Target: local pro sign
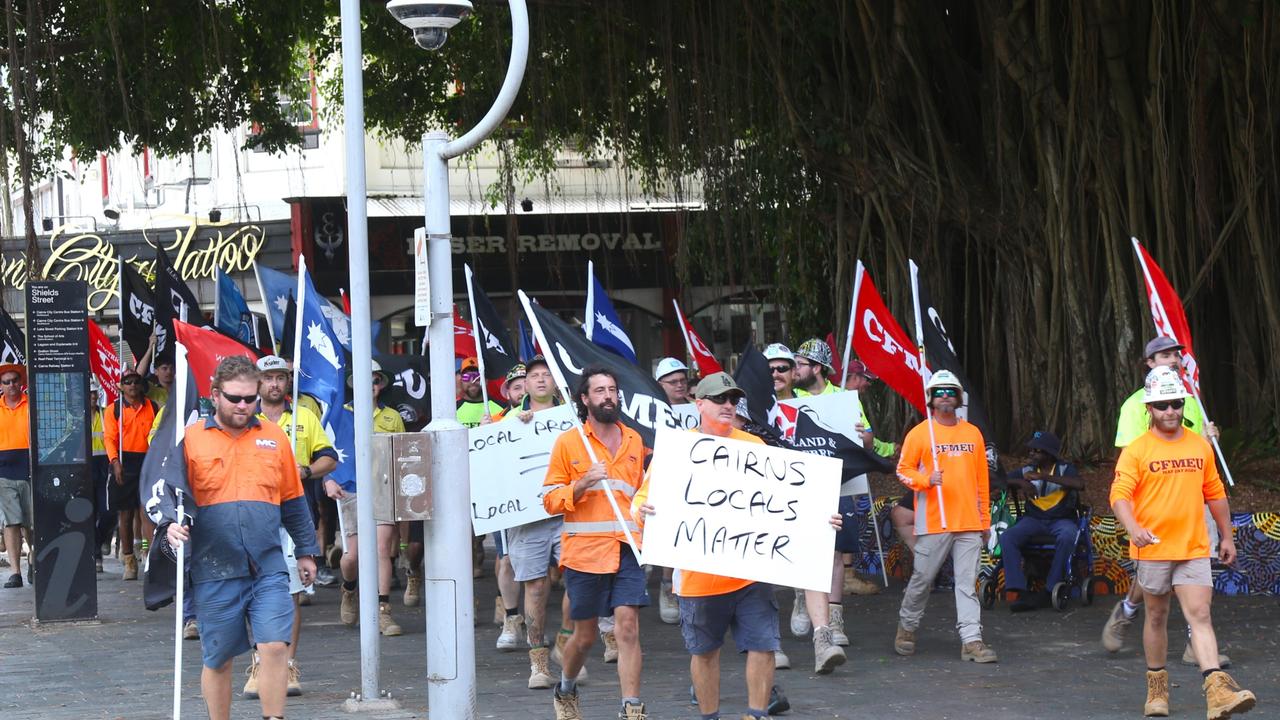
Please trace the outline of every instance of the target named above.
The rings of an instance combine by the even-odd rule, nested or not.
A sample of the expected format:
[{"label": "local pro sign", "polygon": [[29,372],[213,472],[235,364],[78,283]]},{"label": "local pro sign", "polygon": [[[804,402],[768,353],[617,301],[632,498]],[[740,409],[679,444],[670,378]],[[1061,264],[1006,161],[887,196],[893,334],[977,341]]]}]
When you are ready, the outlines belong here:
[{"label": "local pro sign", "polygon": [[659,429],[651,463],[649,503],[656,509],[644,525],[644,562],[650,564],[820,591],[829,589],[835,530],[828,523],[838,504],[841,462],[833,458],[699,433]]},{"label": "local pro sign", "polygon": [[468,431],[472,517],[474,533],[478,536],[549,518],[542,503],[543,485],[553,446],[557,437],[574,426],[572,406],[562,405],[554,408],[536,412],[528,423],[509,417],[497,422],[481,425]]}]

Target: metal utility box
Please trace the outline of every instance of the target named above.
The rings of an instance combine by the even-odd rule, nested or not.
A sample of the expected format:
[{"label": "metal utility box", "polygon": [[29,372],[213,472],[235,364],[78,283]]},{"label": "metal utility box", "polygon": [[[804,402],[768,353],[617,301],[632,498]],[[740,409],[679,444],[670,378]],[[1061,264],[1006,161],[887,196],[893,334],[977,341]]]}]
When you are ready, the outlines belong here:
[{"label": "metal utility box", "polygon": [[374,434],[372,447],[375,518],[398,521],[419,521],[431,519],[433,500],[429,469],[434,447],[434,437],[429,432]]}]

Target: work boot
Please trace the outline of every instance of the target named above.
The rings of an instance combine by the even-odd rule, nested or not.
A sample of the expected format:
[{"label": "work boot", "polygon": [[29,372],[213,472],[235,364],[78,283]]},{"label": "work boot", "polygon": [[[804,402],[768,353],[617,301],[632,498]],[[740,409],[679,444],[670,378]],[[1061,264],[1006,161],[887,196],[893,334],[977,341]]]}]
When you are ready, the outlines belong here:
[{"label": "work boot", "polygon": [[670,624],[678,624],[679,620],[679,608],[678,599],[674,596],[673,587],[670,583],[663,582],[660,587],[659,604],[660,614],[660,618],[663,623]]},{"label": "work boot", "polygon": [[200,635],[197,621],[193,618],[185,621],[183,629],[183,638],[186,640],[198,640]]},{"label": "work boot", "polygon": [[829,620],[828,627],[831,629],[832,641],[835,645],[842,647],[846,647],[850,644],[850,640],[844,631],[843,608],[842,604],[829,604]]},{"label": "work boot", "polygon": [[549,669],[549,649],[545,647],[535,647],[528,651],[530,666],[530,673],[528,684],[528,689],[546,689],[552,687],[558,680]]},{"label": "work boot", "polygon": [[1210,674],[1203,682],[1203,688],[1206,696],[1208,720],[1222,720],[1236,713],[1243,713],[1252,709],[1256,703],[1256,697],[1252,692],[1243,689],[1226,673],[1220,670]]},{"label": "work boot", "polygon": [[1147,689],[1147,696],[1144,708],[1144,717],[1167,717],[1169,713],[1169,682],[1167,669],[1156,671],[1146,671]]},{"label": "work boot", "polygon": [[[571,635],[563,632],[557,633],[556,646],[552,649],[550,657],[552,661],[563,668],[563,651]],[[585,684],[589,676],[585,661],[576,679],[577,684]]]},{"label": "work boot", "polygon": [[387,637],[398,636],[402,634],[402,629],[391,616],[389,603],[379,603],[378,621],[379,630],[382,635]]},{"label": "work boot", "polygon": [[359,615],[358,608],[358,593],[356,588],[349,590],[345,588],[341,588],[340,605],[340,618],[341,622],[348,626],[353,626],[357,624]]},{"label": "work boot", "polygon": [[[1190,641],[1188,641],[1181,659],[1182,664],[1190,666],[1198,666],[1199,664],[1192,647]],[[1230,667],[1231,663],[1230,657],[1223,653],[1219,652],[1218,657],[1218,667],[1222,669]]]},{"label": "work boot", "polygon": [[496,649],[503,651],[510,651],[518,649],[520,645],[520,637],[524,620],[523,616],[518,614],[509,616],[504,614],[504,619],[503,628],[496,642]]},{"label": "work boot", "polygon": [[914,631],[907,630],[899,624],[894,641],[894,648],[896,653],[903,656],[909,656],[914,654],[916,645],[916,639]]},{"label": "work boot", "polygon": [[9,589],[23,587],[23,580],[21,574],[15,573],[8,578],[3,587]]},{"label": "work boot", "polygon": [[493,621],[495,625],[501,626],[504,624],[506,616],[505,607],[500,595],[496,597],[495,596]]},{"label": "work boot", "polygon": [[246,670],[246,680],[242,692],[246,699],[258,699],[259,661],[257,653],[253,653],[250,666]]},{"label": "work boot", "polygon": [[844,650],[833,643],[831,628],[820,626],[813,629],[813,642],[815,657],[815,672],[821,675],[830,674],[837,667],[847,662]]},{"label": "work boot", "polygon": [[802,637],[810,631],[812,624],[805,603],[805,591],[801,589],[795,589],[795,599],[790,618],[790,630],[795,637]]},{"label": "work boot", "polygon": [[1115,653],[1122,647],[1126,631],[1133,622],[1133,618],[1127,617],[1124,612],[1124,601],[1120,600],[1114,607],[1102,631],[1102,646],[1109,652]]},{"label": "work boot", "polygon": [[603,646],[603,659],[606,664],[610,664],[617,663],[619,654],[616,638],[614,631],[610,630],[601,634]]},{"label": "work boot", "polygon": [[122,580],[129,581],[137,580],[138,574],[138,568],[136,556],[132,554],[122,556],[123,571]]},{"label": "work boot", "polygon": [[302,692],[300,681],[300,673],[295,660],[291,659],[288,661],[287,692],[287,696],[292,697],[300,696]]},{"label": "work boot", "polygon": [[576,688],[571,692],[562,694],[557,683],[553,691],[553,702],[556,720],[582,720],[579,707],[579,696]]},{"label": "work boot", "polygon": [[998,658],[994,650],[992,649],[981,640],[975,640],[962,644],[961,661],[973,661],[976,663],[994,663],[998,662]]},{"label": "work boot", "polygon": [[643,703],[634,704],[629,702],[624,702],[623,706],[618,715],[618,720],[647,720],[648,716],[646,712]]},{"label": "work boot", "polygon": [[790,659],[785,652],[780,649],[775,651],[774,652],[774,656],[775,670],[780,669],[790,669],[791,667]]},{"label": "work boot", "polygon": [[416,574],[408,574],[406,578],[406,585],[403,597],[403,602],[406,607],[415,607],[419,605],[421,600],[422,585],[422,581],[420,576]]},{"label": "work boot", "polygon": [[852,566],[846,566],[844,570],[843,589],[845,594],[850,594],[863,596],[880,594],[882,588],[879,584],[861,577],[856,574]]}]

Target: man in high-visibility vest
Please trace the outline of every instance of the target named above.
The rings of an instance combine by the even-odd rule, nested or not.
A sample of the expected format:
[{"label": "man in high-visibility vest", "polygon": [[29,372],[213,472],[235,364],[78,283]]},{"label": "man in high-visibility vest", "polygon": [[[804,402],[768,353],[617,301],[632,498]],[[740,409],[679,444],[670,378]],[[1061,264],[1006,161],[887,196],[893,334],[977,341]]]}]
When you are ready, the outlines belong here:
[{"label": "man in high-visibility vest", "polygon": [[577,678],[598,631],[598,618],[614,615],[622,702],[618,718],[638,720],[646,716],[640,697],[641,652],[638,634],[638,609],[649,604],[644,571],[638,564],[619,522],[625,522],[638,543],[638,530],[630,516],[618,517],[613,509],[627,507],[642,482],[646,450],[638,433],[621,423],[617,381],[610,370],[597,366],[584,369],[574,398],[584,427],[562,433],[555,441],[544,484],[548,489],[542,500],[547,513],[564,516],[560,563],[575,631],[563,649],[561,679],[552,692],[557,720],[580,719]]},{"label": "man in high-visibility vest", "polygon": [[149,444],[149,435],[159,407],[156,402],[146,396],[146,384],[140,373],[131,368],[125,370],[120,381],[120,399],[106,411],[104,422],[104,439],[113,477],[108,496],[110,506],[118,512],[118,527],[124,580],[136,580],[138,576],[138,565],[133,546],[135,519],[141,520],[141,552],[145,556],[149,549],[149,540],[154,529],[152,522],[141,510],[139,487],[142,466]]},{"label": "man in high-visibility vest", "polygon": [[12,573],[4,585],[5,589],[23,587],[21,569],[22,532],[24,527],[30,530],[33,518],[32,498],[30,477],[28,407],[26,391],[26,367],[19,364],[0,364],[0,523]]}]

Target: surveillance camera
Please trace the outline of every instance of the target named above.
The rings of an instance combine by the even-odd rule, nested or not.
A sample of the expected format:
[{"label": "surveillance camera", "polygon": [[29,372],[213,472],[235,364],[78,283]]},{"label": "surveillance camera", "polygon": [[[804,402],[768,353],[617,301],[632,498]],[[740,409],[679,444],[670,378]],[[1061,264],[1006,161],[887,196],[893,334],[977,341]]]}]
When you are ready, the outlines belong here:
[{"label": "surveillance camera", "polygon": [[473,12],[473,6],[471,0],[391,0],[387,5],[387,10],[402,24],[411,30],[415,44],[426,50],[437,50],[446,43],[448,30]]}]

